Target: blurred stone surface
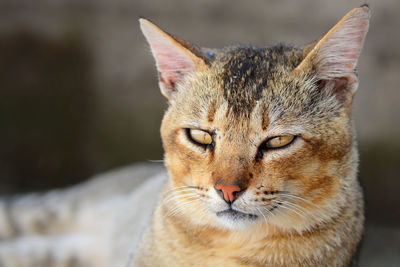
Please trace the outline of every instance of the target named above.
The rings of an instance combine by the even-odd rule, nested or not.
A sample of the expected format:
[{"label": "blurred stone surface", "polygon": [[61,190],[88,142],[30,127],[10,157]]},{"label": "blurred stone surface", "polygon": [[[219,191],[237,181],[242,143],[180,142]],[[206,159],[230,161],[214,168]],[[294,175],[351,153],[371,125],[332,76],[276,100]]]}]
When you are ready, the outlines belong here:
[{"label": "blurred stone surface", "polygon": [[360,252],[359,265],[361,267],[392,267],[399,266],[400,262],[400,229],[398,228],[385,227],[374,225],[369,225],[366,230]]},{"label": "blurred stone surface", "polygon": [[[282,1],[269,1],[253,0],[232,2],[228,0],[219,1],[205,0],[192,1],[178,0],[138,0],[134,1],[122,0],[109,1],[103,0],[61,0],[57,1],[43,0],[32,1],[26,0],[3,0],[0,4],[0,34],[20,29],[30,30],[35,33],[53,36],[62,36],[73,33],[81,35],[93,56],[95,86],[102,113],[97,116],[104,120],[112,120],[118,112],[131,113],[138,109],[147,113],[146,107],[156,105],[158,114],[165,108],[164,101],[158,92],[153,60],[149,54],[149,50],[139,30],[137,20],[140,15],[150,18],[165,29],[189,41],[202,46],[219,47],[234,43],[251,43],[257,45],[266,45],[282,41],[292,43],[303,44],[315,39],[329,29],[349,10],[362,4],[365,1],[349,1],[345,0],[331,1],[326,0]],[[400,18],[397,14],[400,4],[397,0],[369,1],[372,11],[371,26],[359,64],[360,88],[356,98],[355,109],[356,122],[361,142],[373,141],[377,138],[398,136],[400,132],[400,125],[396,116],[400,111],[398,86],[400,79],[398,72],[400,68],[400,38],[397,33],[400,25]]]}]

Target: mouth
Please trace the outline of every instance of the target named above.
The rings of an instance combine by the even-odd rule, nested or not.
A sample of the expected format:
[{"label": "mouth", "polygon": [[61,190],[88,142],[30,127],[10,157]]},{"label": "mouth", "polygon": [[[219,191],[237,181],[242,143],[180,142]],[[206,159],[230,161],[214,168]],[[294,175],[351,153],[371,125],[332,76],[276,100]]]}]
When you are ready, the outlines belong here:
[{"label": "mouth", "polygon": [[218,217],[222,217],[230,219],[235,221],[238,220],[255,220],[259,217],[257,215],[253,214],[244,213],[233,209],[231,208],[225,210],[217,212],[216,214]]}]

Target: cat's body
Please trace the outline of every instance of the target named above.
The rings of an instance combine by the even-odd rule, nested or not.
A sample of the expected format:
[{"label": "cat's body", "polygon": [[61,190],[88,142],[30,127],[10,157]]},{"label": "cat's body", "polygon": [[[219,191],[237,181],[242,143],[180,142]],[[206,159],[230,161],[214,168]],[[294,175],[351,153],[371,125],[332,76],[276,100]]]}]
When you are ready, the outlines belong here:
[{"label": "cat's body", "polygon": [[42,194],[34,194],[8,199],[2,199],[0,203],[0,267],[96,267],[125,266],[130,252],[137,244],[141,233],[148,224],[157,201],[157,197],[167,179],[166,170],[157,164],[150,163],[131,166],[102,174],[83,184],[66,190],[57,190]]},{"label": "cat's body", "polygon": [[[351,117],[351,102],[358,85],[355,67],[368,27],[369,9],[365,6],[353,10],[323,37],[305,47],[279,45],[268,47],[234,46],[218,50],[199,49],[164,32],[147,20],[141,19],[141,27],[150,45],[158,67],[161,91],[171,103],[164,117],[161,130],[169,179],[138,246],[132,245],[132,253],[127,266],[347,266],[354,263],[353,259],[363,231],[363,197],[357,178],[358,157]],[[109,218],[102,220],[109,211],[97,203],[93,218],[100,217],[99,226],[111,220],[115,232],[102,239],[95,240],[94,245],[103,240],[101,251],[108,255],[107,247],[117,248],[114,234],[135,221],[143,219],[142,210],[132,206],[129,198],[122,198],[111,205]],[[117,218],[125,213],[133,213],[123,223]],[[137,233],[124,233],[126,240],[137,237]],[[162,178],[149,188],[161,188]],[[126,254],[128,241],[122,245],[121,255]],[[106,228],[94,229],[92,233],[102,232]],[[137,202],[139,192],[131,195]],[[155,194],[150,196],[155,203],[157,198]],[[94,214],[88,210],[81,214]],[[119,206],[119,211],[112,210]]]}]

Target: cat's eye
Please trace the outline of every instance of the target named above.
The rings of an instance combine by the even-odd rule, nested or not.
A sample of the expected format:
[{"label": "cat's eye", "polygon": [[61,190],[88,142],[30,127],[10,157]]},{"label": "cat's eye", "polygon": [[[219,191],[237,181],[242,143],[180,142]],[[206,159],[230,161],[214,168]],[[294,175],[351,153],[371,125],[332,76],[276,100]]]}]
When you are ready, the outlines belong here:
[{"label": "cat's eye", "polygon": [[280,136],[274,137],[268,140],[267,139],[266,146],[268,148],[278,148],[283,147],[289,144],[294,141],[295,136],[291,135],[283,135],[285,136]]},{"label": "cat's eye", "polygon": [[203,145],[208,145],[212,144],[213,140],[211,135],[207,132],[202,130],[194,129],[188,129],[188,134],[191,140],[198,144]]}]

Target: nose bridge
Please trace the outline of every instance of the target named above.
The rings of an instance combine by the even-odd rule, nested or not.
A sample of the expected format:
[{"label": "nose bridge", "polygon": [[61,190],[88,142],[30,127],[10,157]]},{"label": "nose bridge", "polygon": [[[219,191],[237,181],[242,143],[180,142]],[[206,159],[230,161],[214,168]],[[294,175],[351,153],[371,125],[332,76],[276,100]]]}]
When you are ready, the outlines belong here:
[{"label": "nose bridge", "polygon": [[245,186],[245,181],[247,176],[246,172],[249,167],[249,163],[244,151],[237,151],[237,149],[232,149],[232,148],[227,151],[224,151],[219,159],[215,161],[214,169],[215,171],[213,176],[215,184],[233,185],[237,185],[241,187]]}]

